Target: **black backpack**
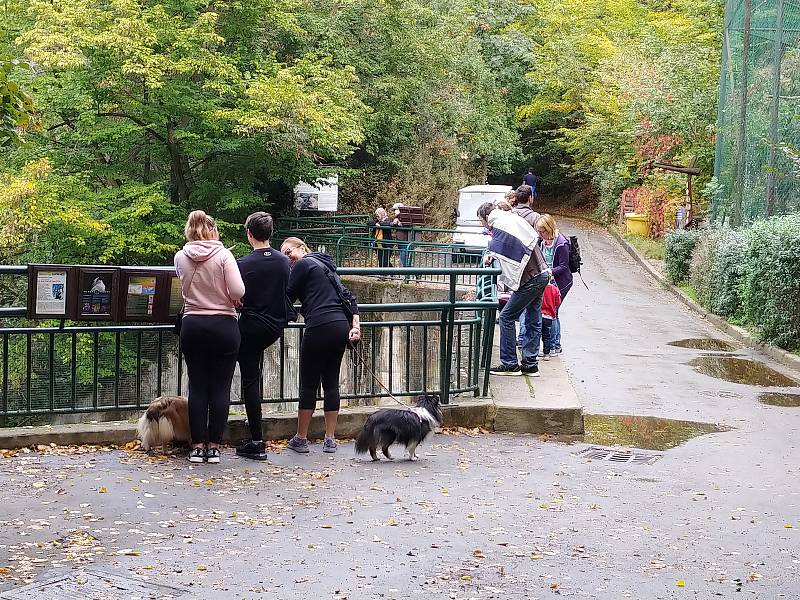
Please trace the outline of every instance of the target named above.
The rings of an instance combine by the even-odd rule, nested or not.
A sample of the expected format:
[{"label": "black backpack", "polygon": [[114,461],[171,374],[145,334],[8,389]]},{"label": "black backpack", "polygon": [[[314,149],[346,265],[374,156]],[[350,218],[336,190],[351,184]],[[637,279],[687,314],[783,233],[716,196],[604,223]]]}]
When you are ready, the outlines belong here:
[{"label": "black backpack", "polygon": [[569,236],[569,252],[568,261],[570,272],[575,273],[580,273],[582,262],[581,254],[577,236]]},{"label": "black backpack", "polygon": [[588,287],[582,277],[581,270],[582,261],[580,248],[577,236],[569,236],[569,249],[568,262],[569,268],[572,273],[578,273],[584,286],[588,289]]}]

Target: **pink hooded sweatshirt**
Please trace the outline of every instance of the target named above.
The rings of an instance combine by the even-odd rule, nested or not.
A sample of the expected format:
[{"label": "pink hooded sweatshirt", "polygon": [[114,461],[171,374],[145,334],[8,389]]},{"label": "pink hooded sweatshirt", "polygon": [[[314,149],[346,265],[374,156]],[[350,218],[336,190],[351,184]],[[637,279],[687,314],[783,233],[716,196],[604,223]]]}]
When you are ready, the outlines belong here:
[{"label": "pink hooded sweatshirt", "polygon": [[244,294],[245,287],[235,259],[230,251],[226,249],[220,241],[212,240],[187,242],[182,249],[176,253],[174,260],[175,267],[182,284],[182,292],[185,304],[184,315],[227,315],[237,318],[235,307]]}]

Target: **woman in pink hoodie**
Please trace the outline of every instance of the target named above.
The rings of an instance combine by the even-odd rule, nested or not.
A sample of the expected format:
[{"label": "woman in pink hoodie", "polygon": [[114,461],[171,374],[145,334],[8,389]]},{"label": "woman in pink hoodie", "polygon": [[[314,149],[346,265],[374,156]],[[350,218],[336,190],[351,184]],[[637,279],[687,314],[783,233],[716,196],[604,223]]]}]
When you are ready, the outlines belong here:
[{"label": "woman in pink hoodie", "polygon": [[180,333],[181,347],[186,363],[189,382],[188,400],[192,447],[189,457],[190,462],[220,463],[220,445],[228,417],[231,385],[240,343],[240,335],[235,308],[246,291],[235,258],[222,244],[213,218],[199,210],[190,213],[184,231],[187,242],[175,256],[174,263],[181,282],[184,301],[184,313]]}]

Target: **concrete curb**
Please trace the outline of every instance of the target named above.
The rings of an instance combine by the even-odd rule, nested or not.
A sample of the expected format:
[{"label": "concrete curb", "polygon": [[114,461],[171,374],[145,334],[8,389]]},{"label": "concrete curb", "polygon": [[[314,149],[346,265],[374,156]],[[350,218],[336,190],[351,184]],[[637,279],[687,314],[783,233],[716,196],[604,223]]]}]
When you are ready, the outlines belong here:
[{"label": "concrete curb", "polygon": [[744,344],[761,352],[785,366],[790,368],[800,373],[800,357],[772,345],[760,341],[746,330],[730,323],[707,310],[671,283],[659,272],[630,244],[614,230],[607,228],[609,232],[647,273],[688,307],[711,323],[716,327]]},{"label": "concrete curb", "polygon": [[513,406],[497,406],[494,424],[494,431],[498,431],[514,433],[527,433],[557,435],[582,435],[584,431],[583,408],[579,407],[551,408],[533,408]]},{"label": "concrete curb", "polygon": [[[491,399],[462,399],[456,404],[451,404],[443,407],[444,427],[484,428],[491,431],[521,433],[577,434],[583,431],[582,410],[566,411],[560,409],[544,410],[533,408],[496,406]],[[33,427],[0,428],[0,449],[11,449],[44,445],[122,445],[136,439],[136,424],[131,422],[100,422]],[[344,439],[355,437],[360,432],[367,417],[380,407],[357,407],[340,411],[336,435]],[[269,415],[262,420],[265,439],[270,440],[288,439],[295,433],[296,415],[292,413],[276,415]],[[225,443],[234,444],[250,435],[244,416],[231,416],[224,437]],[[313,418],[309,435],[310,439],[321,439],[324,433],[323,411],[318,411]]]}]

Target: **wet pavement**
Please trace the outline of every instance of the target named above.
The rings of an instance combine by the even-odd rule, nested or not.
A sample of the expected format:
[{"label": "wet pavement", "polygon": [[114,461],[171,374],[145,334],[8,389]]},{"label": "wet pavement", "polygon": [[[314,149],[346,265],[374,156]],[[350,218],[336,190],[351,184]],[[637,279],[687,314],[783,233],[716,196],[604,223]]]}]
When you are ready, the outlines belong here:
[{"label": "wet pavement", "polygon": [[790,387],[798,385],[797,381],[779,372],[760,361],[713,354],[694,358],[688,364],[693,367],[700,373],[735,383],[768,387]]},{"label": "wet pavement", "polygon": [[759,394],[758,399],[761,403],[774,406],[787,407],[800,407],[800,394],[782,393],[774,392],[765,393]]},{"label": "wet pavement", "polygon": [[[437,435],[414,463],[402,460],[373,462],[353,457],[352,444],[342,444],[336,456],[324,455],[314,443],[311,455],[301,456],[286,450],[271,452],[269,464],[246,461],[226,452],[220,465],[188,465],[183,457],[162,459],[134,451],[114,450],[65,455],[31,453],[0,461],[0,556],[4,556],[0,589],[13,592],[29,580],[42,581],[55,574],[73,573],[73,587],[90,586],[87,568],[138,581],[139,595],[105,590],[103,598],[405,598],[552,598],[554,594],[579,598],[622,598],[731,597],[739,588],[753,598],[796,598],[800,577],[798,491],[791,479],[773,474],[755,478],[755,472],[729,463],[728,453],[736,432],[708,434],[666,451],[654,464],[638,465],[588,459],[580,454],[587,444],[546,441],[535,436],[464,433]],[[175,586],[186,593],[141,592],[147,582]],[[45,589],[36,598],[64,598]]]},{"label": "wet pavement", "polygon": [[705,350],[731,352],[737,350],[740,346],[736,344],[723,340],[712,338],[691,338],[669,342],[668,345],[678,347]]},{"label": "wet pavement", "polygon": [[[463,431],[437,436],[418,452],[422,460],[373,463],[352,458],[352,444],[342,443],[338,455],[323,455],[317,443],[307,457],[279,450],[263,465],[237,459],[228,450],[221,465],[190,466],[183,458],[150,457],[132,450],[33,452],[0,459],[0,595],[63,573],[71,574],[69,585],[78,590],[100,588],[89,567],[138,581],[139,591],[102,592],[102,598],[150,597],[141,587],[149,582],[180,587],[185,598],[327,598],[336,599],[451,598],[551,598],[557,596],[595,599],[750,598],[800,598],[800,410],[761,403],[764,394],[800,394],[795,384],[772,378],[765,387],[700,373],[688,363],[701,357],[752,360],[792,380],[798,376],[722,335],[655,284],[603,230],[560,221],[563,232],[579,234],[588,291],[577,281],[562,307],[564,363],[587,414],[587,439],[561,440]],[[687,339],[726,341],[734,347],[695,348],[670,345]],[[39,591],[32,598],[66,598],[65,592]],[[652,462],[617,462],[632,447],[635,456]],[[587,451],[611,444],[620,452]]]},{"label": "wet pavement", "polygon": [[697,436],[716,432],[729,431],[728,427],[707,423],[650,417],[623,415],[585,415],[584,420],[585,434],[582,439],[587,443],[611,446],[620,446],[656,450],[665,450],[673,448]]}]

